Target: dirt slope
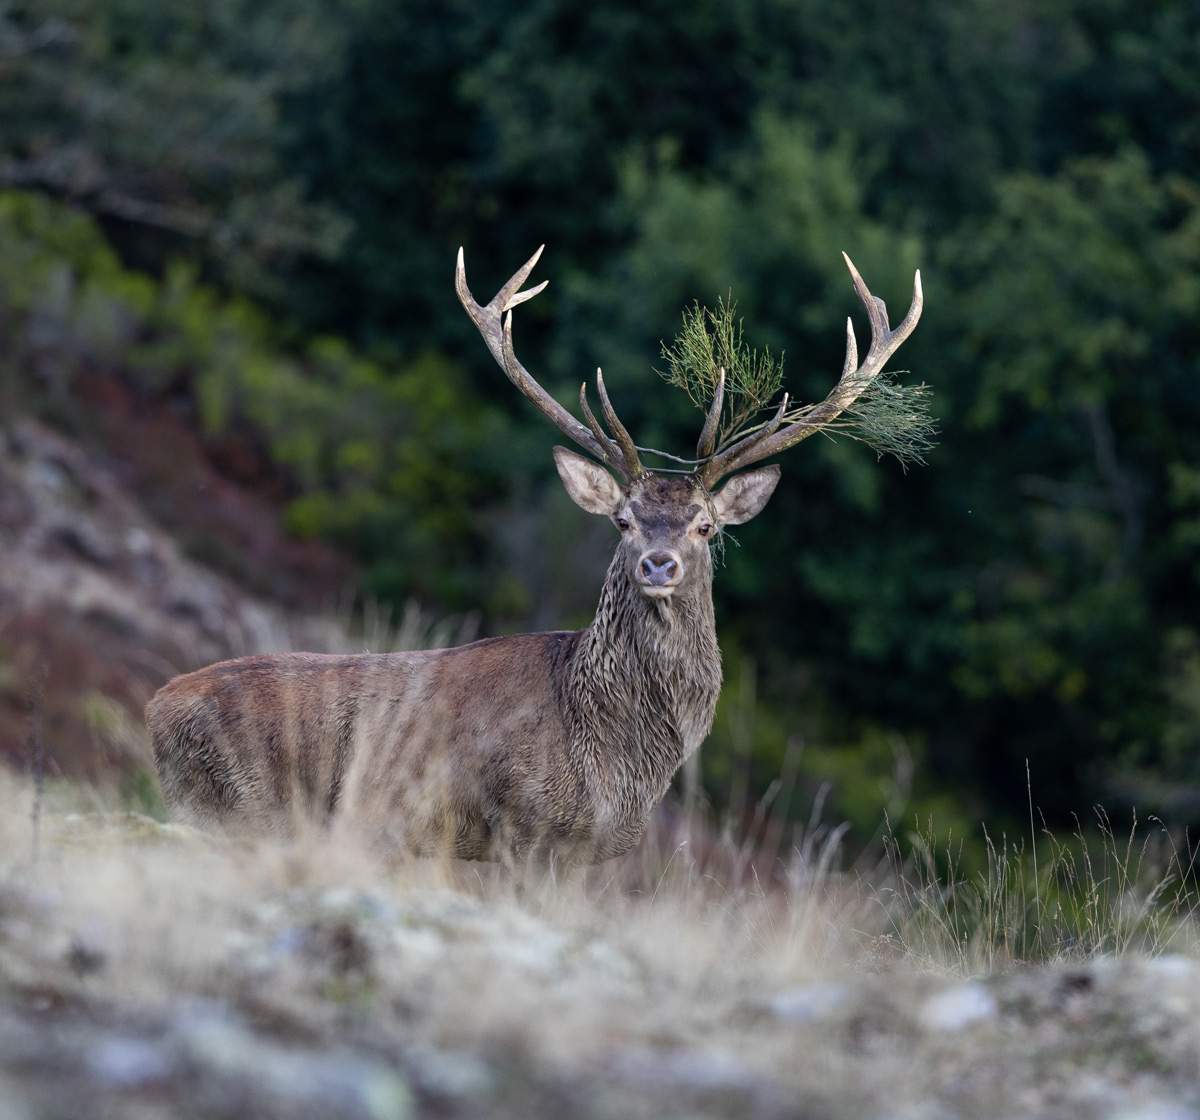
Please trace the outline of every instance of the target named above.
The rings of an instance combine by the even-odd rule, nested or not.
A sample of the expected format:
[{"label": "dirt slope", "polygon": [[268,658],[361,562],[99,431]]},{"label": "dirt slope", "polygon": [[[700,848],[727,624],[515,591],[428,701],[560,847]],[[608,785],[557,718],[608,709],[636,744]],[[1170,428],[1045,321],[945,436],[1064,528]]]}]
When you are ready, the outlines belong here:
[{"label": "dirt slope", "polygon": [[[202,464],[181,428],[176,435],[176,480],[197,491],[187,499],[193,508],[205,508],[208,522],[224,524],[229,547],[257,570],[259,587],[271,588],[276,569],[278,596],[250,595],[244,584],[184,556],[176,535],[163,529],[128,483],[137,480],[144,444],[121,460],[90,452],[38,422],[19,420],[0,425],[0,758],[26,766],[38,726],[51,770],[98,781],[135,765],[145,749],[139,726],[144,702],[170,675],[237,654],[283,648],[330,649],[347,640],[332,620],[332,606],[349,587],[349,569],[323,551],[290,543],[278,529],[278,513]],[[158,488],[157,503],[176,501],[176,517],[187,516],[183,498]],[[307,587],[301,587],[295,573],[304,555],[312,562]],[[305,612],[283,604],[298,597],[310,599]],[[133,425],[126,438],[135,441],[150,433]]]}]

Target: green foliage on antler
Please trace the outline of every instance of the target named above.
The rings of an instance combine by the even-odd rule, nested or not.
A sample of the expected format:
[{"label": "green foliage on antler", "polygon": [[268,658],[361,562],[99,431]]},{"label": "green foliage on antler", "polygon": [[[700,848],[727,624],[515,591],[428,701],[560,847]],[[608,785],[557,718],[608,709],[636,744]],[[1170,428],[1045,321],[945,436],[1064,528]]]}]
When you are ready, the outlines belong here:
[{"label": "green foliage on antler", "polygon": [[707,413],[713,399],[721,370],[725,371],[726,380],[724,405],[718,431],[717,448],[725,446],[755,426],[756,418],[783,386],[783,353],[776,360],[767,349],[761,353],[744,344],[741,318],[735,318],[736,304],[731,297],[719,300],[715,313],[697,302],[684,312],[682,329],[670,347],[662,343],[662,356],[668,363],[667,371],[656,371],[671,385],[683,389],[697,406]]},{"label": "green foliage on antler", "polygon": [[[695,405],[706,413],[713,401],[721,369],[726,373],[725,396],[715,450],[719,451],[761,427],[779,405],[773,400],[783,389],[783,353],[777,359],[767,350],[760,352],[743,342],[743,322],[736,315],[736,302],[731,297],[718,300],[716,312],[696,303],[682,314],[683,327],[671,345],[661,345],[668,370],[658,372],[670,385],[683,389]],[[870,445],[878,455],[891,454],[903,464],[924,462],[923,455],[934,446],[936,431],[929,409],[930,388],[924,384],[909,386],[899,384],[891,373],[883,373],[873,379],[864,378],[861,390],[850,405],[830,420],[813,423],[813,432],[840,433]],[[784,424],[800,423],[818,406],[809,404],[787,411]]]},{"label": "green foliage on antler", "polygon": [[817,426],[817,431],[838,432],[867,444],[880,456],[890,453],[903,465],[911,463],[924,464],[924,454],[936,445],[935,418],[930,415],[929,406],[932,390],[924,383],[916,385],[901,385],[891,372],[883,372],[868,383],[862,393],[834,420]]}]

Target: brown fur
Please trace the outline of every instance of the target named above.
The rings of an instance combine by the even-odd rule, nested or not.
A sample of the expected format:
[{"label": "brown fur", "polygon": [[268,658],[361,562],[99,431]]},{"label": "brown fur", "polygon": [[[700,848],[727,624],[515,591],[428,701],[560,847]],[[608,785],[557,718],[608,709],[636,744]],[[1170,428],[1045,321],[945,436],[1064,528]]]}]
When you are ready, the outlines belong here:
[{"label": "brown fur", "polygon": [[[595,464],[558,449],[560,473],[577,503],[627,524],[605,581],[595,619],[586,630],[493,638],[450,650],[375,655],[333,656],[298,653],[226,661],[170,681],[146,708],[164,800],[173,817],[237,831],[288,831],[300,820],[352,823],[389,847],[470,859],[501,860],[512,866],[592,863],[620,854],[636,843],[679,766],[698,746],[710,728],[722,678],[712,606],[709,540],[699,528],[745,520],[765,504],[779,471],[764,467],[746,484],[710,496],[694,479],[646,477],[622,490]],[[638,568],[646,556],[676,558],[673,587],[647,589]]]}]

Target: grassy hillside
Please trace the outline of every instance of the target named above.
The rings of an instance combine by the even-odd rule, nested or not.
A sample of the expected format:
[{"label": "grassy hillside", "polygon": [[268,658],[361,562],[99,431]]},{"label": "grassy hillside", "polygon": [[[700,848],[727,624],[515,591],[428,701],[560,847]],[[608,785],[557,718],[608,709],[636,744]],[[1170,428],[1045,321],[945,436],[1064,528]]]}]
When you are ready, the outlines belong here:
[{"label": "grassy hillside", "polygon": [[[983,912],[954,932],[944,922],[963,883],[918,881],[885,866],[850,876],[833,871],[819,842],[788,854],[777,882],[732,870],[735,852],[701,851],[669,834],[576,882],[534,890],[520,900],[493,867],[420,861],[385,867],[344,839],[317,834],[290,844],[235,845],[129,814],[64,813],[66,790],[51,790],[35,830],[31,786],[8,781],[0,817],[0,1116],[49,1120],[76,1116],[469,1117],[817,1117],[900,1116],[1183,1117],[1199,1106],[1200,977],[1193,920],[1160,897],[1149,904],[1159,924],[1119,938],[1149,880],[1103,898],[1099,853],[1069,896],[1091,904],[1090,925],[1104,939],[1046,939],[1037,960],[1013,960]],[[994,884],[1000,909],[1022,901],[1015,879]]]}]

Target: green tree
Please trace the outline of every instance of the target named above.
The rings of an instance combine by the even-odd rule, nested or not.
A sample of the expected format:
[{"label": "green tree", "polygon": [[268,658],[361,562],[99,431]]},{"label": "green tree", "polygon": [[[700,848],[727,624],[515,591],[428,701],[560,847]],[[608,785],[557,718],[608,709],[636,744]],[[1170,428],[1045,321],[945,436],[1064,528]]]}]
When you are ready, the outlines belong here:
[{"label": "green tree", "polygon": [[337,251],[349,227],[345,217],[303,197],[303,180],[283,164],[280,102],[289,92],[318,80],[341,60],[340,27],[356,5],[307,0],[211,0],[195,5],[158,4],[141,0],[17,0],[0,8],[0,186],[36,188],[96,215],[129,261],[159,271],[170,254],[198,256],[230,284],[261,295],[278,295],[282,266],[296,256],[327,256]]}]

